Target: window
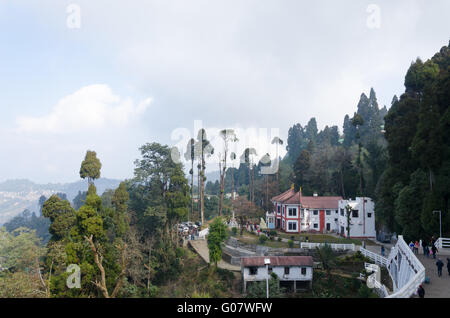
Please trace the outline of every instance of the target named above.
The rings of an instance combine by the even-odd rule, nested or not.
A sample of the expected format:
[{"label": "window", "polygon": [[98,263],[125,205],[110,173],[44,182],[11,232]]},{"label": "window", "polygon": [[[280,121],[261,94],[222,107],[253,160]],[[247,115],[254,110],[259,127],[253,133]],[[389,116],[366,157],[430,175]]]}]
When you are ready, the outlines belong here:
[{"label": "window", "polygon": [[371,218],[372,214],[373,213],[368,213],[367,216],[369,218]]},{"label": "window", "polygon": [[289,267],[284,267],[284,273],[285,275],[289,275],[290,269]]},{"label": "window", "polygon": [[280,214],[281,210],[281,208],[279,204],[277,207],[277,213]]},{"label": "window", "polygon": [[301,268],[301,273],[302,275],[306,275],[307,271],[308,270],[304,267]]},{"label": "window", "polygon": [[283,219],[282,224],[282,228],[285,229],[285,222]]},{"label": "window", "polygon": [[268,268],[268,272],[269,276],[273,271],[273,269],[270,265]]},{"label": "window", "polygon": [[326,230],[328,231],[332,230],[331,229],[330,223],[327,223],[326,226]]},{"label": "window", "polygon": [[304,216],[304,209],[301,209],[301,218],[305,217]]},{"label": "window", "polygon": [[326,215],[329,216],[331,215],[331,211],[330,210],[326,210]]},{"label": "window", "polygon": [[285,208],[283,205],[282,210],[282,214],[284,217],[285,213]]},{"label": "window", "polygon": [[297,223],[295,222],[288,222],[288,230],[295,231],[297,230]]},{"label": "window", "polygon": [[341,216],[344,216],[344,209],[342,208],[341,207],[340,212]]},{"label": "window", "polygon": [[314,223],[313,226],[313,228],[318,228],[318,224],[316,223]]},{"label": "window", "polygon": [[288,216],[292,217],[296,217],[297,215],[297,209],[295,208],[288,208]]},{"label": "window", "polygon": [[318,215],[318,210],[314,210],[313,213],[313,215]]},{"label": "window", "polygon": [[352,210],[352,217],[354,218],[358,218],[359,212],[358,214],[358,210]]},{"label": "window", "polygon": [[250,275],[257,275],[258,269],[257,267],[249,267],[249,271]]}]

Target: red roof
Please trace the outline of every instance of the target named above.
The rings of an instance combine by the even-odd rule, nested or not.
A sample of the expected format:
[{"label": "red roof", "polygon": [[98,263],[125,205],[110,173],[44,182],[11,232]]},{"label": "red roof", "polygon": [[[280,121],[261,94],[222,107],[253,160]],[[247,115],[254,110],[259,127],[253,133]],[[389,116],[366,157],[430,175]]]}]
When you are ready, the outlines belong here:
[{"label": "red roof", "polygon": [[304,208],[313,209],[338,209],[339,201],[343,199],[341,196],[303,196],[300,191],[296,193],[293,189],[289,189],[289,190],[279,195],[272,198],[272,202],[273,201],[284,204],[300,205]]},{"label": "red roof", "polygon": [[265,259],[270,258],[270,266],[306,266],[313,267],[313,258],[310,256],[268,256],[266,257],[245,257],[241,258],[241,263],[244,267],[257,266],[265,266]]},{"label": "red roof", "polygon": [[279,202],[283,202],[283,201],[288,199],[294,195],[295,195],[295,191],[291,188],[290,189],[281,194],[280,194],[276,196],[271,199],[273,201]]},{"label": "red roof", "polygon": [[302,207],[312,209],[333,209],[337,210],[339,205],[339,201],[343,199],[342,197],[338,196],[326,196],[322,197],[306,196],[308,197],[303,196],[302,198],[302,202],[301,203]]}]

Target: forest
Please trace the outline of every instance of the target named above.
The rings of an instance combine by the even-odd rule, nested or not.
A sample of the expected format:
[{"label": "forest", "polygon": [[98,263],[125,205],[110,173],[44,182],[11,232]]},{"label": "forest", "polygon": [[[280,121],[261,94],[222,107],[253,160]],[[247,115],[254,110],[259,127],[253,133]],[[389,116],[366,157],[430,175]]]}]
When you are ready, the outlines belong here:
[{"label": "forest", "polygon": [[[95,151],[88,151],[79,171],[80,178],[88,180],[88,188],[70,203],[62,192],[40,200],[40,211],[26,211],[0,228],[0,297],[229,297],[232,278],[226,271],[199,263],[190,250],[183,247],[176,225],[186,220],[199,222],[203,225],[218,216],[229,217],[233,210],[241,220],[262,216],[265,211],[272,209],[270,198],[294,185],[306,195],[339,195],[345,198],[368,196],[375,200],[377,229],[404,235],[406,239],[426,239],[439,234],[439,218],[433,211],[441,210],[443,236],[450,236],[449,196],[450,189],[450,47],[446,45],[430,59],[424,62],[419,58],[411,64],[404,79],[405,91],[400,97],[394,96],[390,108],[378,106],[375,89],[371,89],[368,95],[362,93],[355,112],[344,117],[341,134],[338,126],[327,126],[319,131],[316,118],[312,118],[304,125],[298,123],[289,128],[287,141],[275,136],[271,142],[279,147],[286,147],[287,153],[283,158],[270,158],[269,153],[257,160],[254,148],[248,148],[241,154],[232,153],[229,146],[239,138],[232,129],[222,129],[223,149],[213,149],[203,128],[186,146],[186,152],[177,155],[185,159],[185,164],[172,160],[175,149],[152,141],[140,147],[141,157],[135,161],[134,177],[99,195],[94,183],[100,177],[102,165]],[[220,154],[219,181],[206,180],[206,158],[214,153]],[[66,283],[73,273],[66,269],[76,263],[82,273],[78,288],[69,288]],[[279,170],[270,176],[261,172],[274,161],[279,159]],[[228,194],[237,193],[238,198]]]}]

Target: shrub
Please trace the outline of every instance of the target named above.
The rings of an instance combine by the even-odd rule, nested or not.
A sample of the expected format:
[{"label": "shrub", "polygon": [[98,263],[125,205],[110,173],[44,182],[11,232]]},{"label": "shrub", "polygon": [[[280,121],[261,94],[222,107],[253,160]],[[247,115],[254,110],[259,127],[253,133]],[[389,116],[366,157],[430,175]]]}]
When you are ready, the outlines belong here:
[{"label": "shrub", "polygon": [[282,240],[281,236],[280,238],[279,236],[277,240],[279,241],[277,242],[279,242],[283,241]]},{"label": "shrub", "polygon": [[267,240],[268,239],[266,235],[262,234],[259,236],[259,241],[263,246]]},{"label": "shrub", "polygon": [[232,230],[232,235],[235,236],[237,235],[238,229],[235,227],[233,227]]},{"label": "shrub", "polygon": [[270,230],[269,235],[272,236],[277,236],[277,231],[275,230]]},{"label": "shrub", "polygon": [[291,240],[289,240],[288,243],[289,248],[293,248],[294,244],[295,243]]}]

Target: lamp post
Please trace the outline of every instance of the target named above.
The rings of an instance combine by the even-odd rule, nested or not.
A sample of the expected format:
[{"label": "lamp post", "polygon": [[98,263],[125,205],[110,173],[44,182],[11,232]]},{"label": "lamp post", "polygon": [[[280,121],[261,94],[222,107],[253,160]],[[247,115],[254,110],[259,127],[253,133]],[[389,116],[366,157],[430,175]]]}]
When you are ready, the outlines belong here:
[{"label": "lamp post", "polygon": [[264,260],[266,267],[267,271],[266,284],[266,295],[268,299],[269,297],[269,272],[268,268],[270,264],[270,258],[265,258]]},{"label": "lamp post", "polygon": [[441,211],[436,210],[432,212],[435,213],[439,213],[440,221],[440,238],[442,238],[442,230],[441,215]]}]

